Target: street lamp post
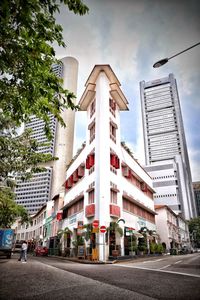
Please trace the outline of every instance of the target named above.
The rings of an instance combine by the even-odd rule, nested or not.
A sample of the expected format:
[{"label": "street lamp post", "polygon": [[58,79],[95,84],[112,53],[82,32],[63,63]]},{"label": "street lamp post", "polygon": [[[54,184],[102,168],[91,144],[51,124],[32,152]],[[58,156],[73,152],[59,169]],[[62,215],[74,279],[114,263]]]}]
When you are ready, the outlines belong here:
[{"label": "street lamp post", "polygon": [[191,49],[195,47],[200,44],[200,42],[199,42],[194,45],[174,55],[168,58],[165,58],[160,60],[153,64],[153,67],[156,68],[157,68],[165,64],[171,59]]}]

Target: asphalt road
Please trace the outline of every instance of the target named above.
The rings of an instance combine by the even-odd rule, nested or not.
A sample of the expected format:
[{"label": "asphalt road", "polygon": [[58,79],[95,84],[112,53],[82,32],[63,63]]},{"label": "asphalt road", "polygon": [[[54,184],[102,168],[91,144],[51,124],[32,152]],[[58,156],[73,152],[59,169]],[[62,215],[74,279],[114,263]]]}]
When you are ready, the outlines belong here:
[{"label": "asphalt road", "polygon": [[200,299],[200,270],[199,266],[200,260],[200,254],[192,254],[194,255],[175,256],[150,259],[125,262],[116,264],[102,265],[77,263],[57,258],[47,257],[29,257],[27,264],[20,263],[15,256],[10,260],[4,259],[0,259],[0,300],[25,299],[81,299],[110,300],[114,299],[129,300],[172,299],[177,299],[190,300]]}]

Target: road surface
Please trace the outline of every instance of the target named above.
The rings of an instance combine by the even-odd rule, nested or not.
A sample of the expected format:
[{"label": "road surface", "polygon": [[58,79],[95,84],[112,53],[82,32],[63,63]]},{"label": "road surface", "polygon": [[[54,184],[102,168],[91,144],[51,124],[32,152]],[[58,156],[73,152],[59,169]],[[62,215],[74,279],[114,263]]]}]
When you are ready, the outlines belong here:
[{"label": "road surface", "polygon": [[189,255],[161,257],[152,259],[137,260],[126,262],[122,262],[115,264],[104,264],[100,265],[94,264],[84,264],[72,262],[61,258],[45,257],[29,257],[27,265],[17,261],[17,255],[10,260],[4,259],[0,259],[0,300],[22,299],[26,300],[39,299],[45,300],[46,299],[72,299],[76,300],[83,299],[107,300],[118,299],[124,300],[176,299],[190,300],[200,299],[200,253]]}]

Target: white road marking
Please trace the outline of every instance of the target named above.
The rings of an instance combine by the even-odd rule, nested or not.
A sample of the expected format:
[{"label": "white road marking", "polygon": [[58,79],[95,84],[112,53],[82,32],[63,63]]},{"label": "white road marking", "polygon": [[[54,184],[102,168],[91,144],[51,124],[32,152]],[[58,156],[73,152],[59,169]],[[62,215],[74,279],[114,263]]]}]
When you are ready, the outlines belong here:
[{"label": "white road marking", "polygon": [[173,264],[177,264],[183,261],[181,260],[176,262]]},{"label": "white road marking", "polygon": [[153,261],[151,260],[147,261],[143,261],[142,263],[148,263]]},{"label": "white road marking", "polygon": [[161,270],[166,268],[172,265],[169,265],[171,264],[164,266],[158,269],[160,269]]},{"label": "white road marking", "polygon": [[117,267],[121,266],[119,267],[131,268],[146,270],[158,272],[168,273],[182,275],[191,277],[195,277],[200,278],[200,275],[192,274],[177,272],[170,271],[158,269],[154,269],[141,267],[137,267],[128,265],[118,264],[112,264],[112,266]]},{"label": "white road marking", "polygon": [[152,262],[150,263],[155,262],[162,261],[164,259],[157,259],[155,260],[144,261],[141,263],[147,263]]},{"label": "white road marking", "polygon": [[164,259],[158,259],[156,260],[152,260],[155,261],[162,261]]}]

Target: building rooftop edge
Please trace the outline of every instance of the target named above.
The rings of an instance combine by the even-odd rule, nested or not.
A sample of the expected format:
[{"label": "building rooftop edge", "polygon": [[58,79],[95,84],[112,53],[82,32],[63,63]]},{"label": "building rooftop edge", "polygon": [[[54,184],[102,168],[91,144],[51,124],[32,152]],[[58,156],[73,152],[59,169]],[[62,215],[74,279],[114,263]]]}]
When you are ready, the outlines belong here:
[{"label": "building rooftop edge", "polygon": [[85,87],[86,87],[80,99],[78,104],[79,104],[81,110],[87,110],[87,108],[95,96],[96,91],[95,90],[96,86],[96,82],[100,72],[104,72],[108,78],[110,82],[110,88],[111,88],[110,92],[111,96],[115,99],[118,105],[121,110],[128,110],[128,102],[125,96],[120,88],[121,85],[118,79],[110,66],[111,65],[95,65],[88,78],[86,82]]}]

